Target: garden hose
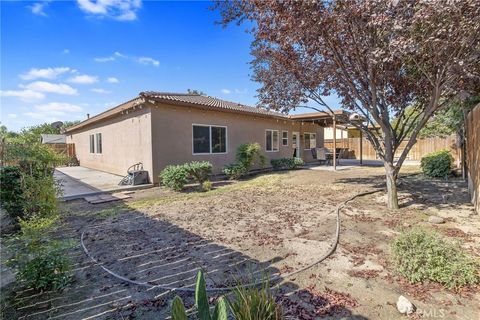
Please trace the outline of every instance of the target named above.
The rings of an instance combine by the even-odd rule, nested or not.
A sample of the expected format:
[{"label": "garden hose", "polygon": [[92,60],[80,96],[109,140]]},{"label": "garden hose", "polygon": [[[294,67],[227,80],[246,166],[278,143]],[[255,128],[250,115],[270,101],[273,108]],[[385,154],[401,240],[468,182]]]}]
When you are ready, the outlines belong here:
[{"label": "garden hose", "polygon": [[[335,210],[336,218],[336,231],[334,240],[329,250],[316,261],[300,269],[283,275],[276,275],[268,277],[268,283],[280,280],[280,283],[297,274],[305,271],[317,265],[329,257],[335,251],[339,241],[340,233],[340,210],[344,208],[347,203],[359,197],[368,195],[385,190],[383,189],[378,189],[376,190],[359,193],[349,198],[338,205]],[[168,291],[187,292],[195,292],[195,287],[176,287],[161,285],[154,282],[147,281],[147,282],[136,281],[120,275],[109,269],[93,257],[85,245],[84,241],[86,230],[84,230],[81,235],[81,246],[86,254],[92,261],[100,266],[105,272],[122,281],[135,285],[154,288],[157,288]],[[237,286],[235,287],[212,287],[205,289],[209,292],[228,292],[234,290]],[[247,288],[255,287],[262,283],[254,282],[242,285],[242,287]]]}]

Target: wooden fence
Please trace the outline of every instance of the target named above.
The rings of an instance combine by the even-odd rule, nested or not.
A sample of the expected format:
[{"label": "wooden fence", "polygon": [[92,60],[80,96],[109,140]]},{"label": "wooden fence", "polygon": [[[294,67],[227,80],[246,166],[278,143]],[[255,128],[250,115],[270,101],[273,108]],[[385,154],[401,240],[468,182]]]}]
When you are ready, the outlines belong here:
[{"label": "wooden fence", "polygon": [[472,202],[475,206],[476,213],[480,213],[480,103],[468,115],[466,125],[466,164],[468,175],[468,179],[469,191],[471,196]]},{"label": "wooden fence", "polygon": [[[438,137],[419,139],[410,151],[407,157],[408,160],[420,160],[426,154],[444,149],[450,150],[456,164],[459,165],[461,155],[461,151],[457,146],[457,137],[454,135],[443,138]],[[338,148],[349,148],[348,157],[354,159],[360,159],[360,138],[347,138],[345,139],[337,139],[336,144]],[[363,146],[362,151],[363,159],[371,160],[378,159],[376,155],[375,151],[369,141],[363,138]],[[397,159],[403,151],[409,140],[405,140],[401,144],[395,155]],[[333,139],[326,139],[324,142],[324,146],[328,148],[333,148]]]}]

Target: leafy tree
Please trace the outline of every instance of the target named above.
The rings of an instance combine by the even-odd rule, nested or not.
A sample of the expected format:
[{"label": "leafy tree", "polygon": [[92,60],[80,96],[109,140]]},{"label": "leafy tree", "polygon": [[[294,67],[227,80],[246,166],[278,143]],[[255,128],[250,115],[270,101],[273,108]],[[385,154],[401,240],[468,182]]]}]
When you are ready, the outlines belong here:
[{"label": "leafy tree", "polygon": [[192,89],[187,89],[187,93],[190,94],[194,94],[199,95],[206,96],[206,93],[200,90]]},{"label": "leafy tree", "polygon": [[[478,56],[480,49],[480,7],[477,0],[449,1],[361,1],[352,0],[314,1],[235,0],[230,2],[217,1],[213,8],[220,10],[223,25],[235,22],[251,21],[254,26],[249,30],[255,38],[251,48],[254,58],[252,62],[253,78],[262,84],[258,91],[259,105],[286,112],[309,103],[333,113],[332,107],[327,104],[323,97],[336,93],[341,99],[343,107],[364,116],[365,122],[352,122],[372,144],[379,158],[384,162],[388,194],[388,208],[398,208],[398,202],[396,181],[400,168],[422,129],[436,112],[462,93],[478,92],[480,67]],[[402,140],[409,134],[410,139],[397,161],[393,157]],[[392,125],[392,118],[400,119]],[[379,129],[369,130],[369,125]],[[407,112],[410,105],[413,112]]]},{"label": "leafy tree", "polygon": [[[420,131],[418,135],[419,138],[438,137],[445,137],[455,133],[459,133],[461,134],[464,127],[464,117],[474,106],[480,102],[480,97],[474,97],[463,101],[456,99],[452,100],[448,105],[438,111],[426,124]],[[413,112],[419,113],[414,108],[410,107],[405,112],[406,116],[412,116]],[[398,118],[392,120],[392,125],[395,126]],[[411,133],[407,132],[406,137],[410,137]],[[419,116],[416,113],[415,116]]]}]

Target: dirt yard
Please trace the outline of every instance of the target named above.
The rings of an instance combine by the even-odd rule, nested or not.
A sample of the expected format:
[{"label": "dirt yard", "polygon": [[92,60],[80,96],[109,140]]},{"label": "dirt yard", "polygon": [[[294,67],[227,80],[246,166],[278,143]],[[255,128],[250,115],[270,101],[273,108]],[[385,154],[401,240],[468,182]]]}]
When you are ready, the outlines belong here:
[{"label": "dirt yard", "polygon": [[[336,223],[334,209],[341,202],[357,193],[382,187],[383,168],[364,168],[339,171],[305,170],[260,175],[238,183],[218,183],[214,190],[202,193],[193,189],[181,194],[158,188],[134,192],[129,200],[122,202],[92,205],[80,199],[63,204],[64,219],[56,232],[56,237],[73,239],[79,244],[69,253],[74,261],[74,283],[61,294],[24,292],[13,284],[4,293],[4,319],[163,319],[169,315],[171,298],[176,294],[160,287],[185,287],[194,284],[196,272],[202,267],[207,273],[207,284],[211,287],[227,287],[243,280],[261,278],[263,274],[278,275],[283,279],[274,289],[288,319],[313,319],[320,316],[330,319],[403,319],[394,305],[401,293],[416,305],[418,312],[409,318],[478,319],[480,295],[477,288],[466,288],[460,292],[453,292],[434,284],[412,285],[394,273],[389,252],[389,242],[403,229],[418,225],[434,228],[446,236],[460,240],[464,248],[478,257],[480,253],[480,220],[469,203],[465,183],[455,180],[449,182],[425,180],[413,166],[403,171],[400,195],[402,208],[396,212],[388,212],[382,192],[359,198],[349,203],[341,213],[342,220],[339,246],[331,257],[309,270],[292,276],[288,274],[314,262],[328,250],[334,238]],[[146,286],[128,284],[111,276],[86,256],[80,245],[81,233],[89,253],[107,268],[134,281],[145,282]],[[430,214],[446,218],[446,223],[435,225],[426,222]],[[193,306],[193,294],[180,292],[187,305]]]}]

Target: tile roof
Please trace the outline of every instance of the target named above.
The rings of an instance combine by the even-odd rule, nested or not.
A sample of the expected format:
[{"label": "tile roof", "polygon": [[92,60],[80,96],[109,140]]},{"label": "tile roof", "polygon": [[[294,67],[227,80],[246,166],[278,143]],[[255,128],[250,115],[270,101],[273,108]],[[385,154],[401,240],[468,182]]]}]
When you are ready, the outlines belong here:
[{"label": "tile roof", "polygon": [[145,92],[141,92],[140,96],[145,98],[166,102],[173,102],[182,103],[217,109],[221,109],[247,113],[251,113],[284,118],[288,118],[288,116],[284,114],[267,110],[266,109],[253,107],[208,96],[196,94],[186,94],[162,92],[149,91]]}]

